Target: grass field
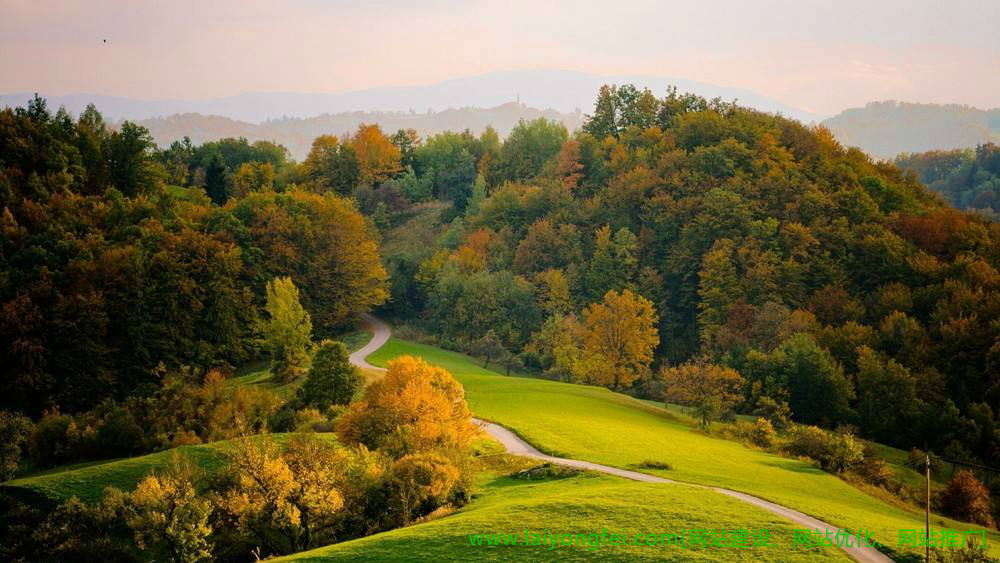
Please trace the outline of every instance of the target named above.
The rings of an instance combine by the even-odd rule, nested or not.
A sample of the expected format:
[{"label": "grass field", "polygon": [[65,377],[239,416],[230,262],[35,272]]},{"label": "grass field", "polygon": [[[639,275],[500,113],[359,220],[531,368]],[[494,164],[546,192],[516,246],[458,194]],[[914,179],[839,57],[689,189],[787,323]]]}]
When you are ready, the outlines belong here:
[{"label": "grass field", "polygon": [[[582,473],[572,477],[540,481],[526,481],[503,476],[526,461],[501,454],[500,459],[512,460],[501,470],[486,473],[473,503],[445,518],[289,556],[277,561],[314,562],[388,563],[402,560],[410,563],[575,561],[598,562],[625,561],[676,561],[847,562],[851,559],[834,548],[809,548],[792,545],[793,526],[771,514],[710,491],[692,487],[643,484],[594,473]],[[522,545],[498,547],[473,546],[468,534],[515,533],[523,539],[524,531],[596,535],[605,530],[625,537],[625,542],[634,541],[636,534],[679,533],[684,530],[725,530],[752,529],[768,531],[770,548],[704,547],[687,549],[663,545],[594,546],[596,540],[584,539],[584,545],[547,547]]]},{"label": "grass field", "polygon": [[[73,496],[90,503],[98,501],[106,487],[111,486],[130,492],[149,472],[165,469],[175,454],[187,456],[194,465],[206,476],[219,471],[224,467],[226,451],[230,441],[221,441],[207,444],[183,446],[166,451],[130,458],[80,464],[52,469],[5,483],[5,487],[23,488],[43,495],[55,501],[65,500]],[[272,438],[283,443],[288,435],[284,434],[272,434]],[[317,434],[324,439],[333,440],[333,434]]]},{"label": "grass field", "polygon": [[[236,372],[235,377],[230,378],[227,383],[232,386],[240,385],[259,386],[274,392],[284,399],[290,398],[301,384],[301,378],[293,382],[283,382],[272,378],[269,360],[258,360],[245,365]],[[371,330],[365,327],[339,336],[336,339],[344,343],[350,352],[360,349],[372,338]],[[366,377],[372,378],[372,374],[365,373]]]},{"label": "grass field", "polygon": [[[719,486],[749,493],[793,508],[839,526],[854,530],[867,527],[881,544],[897,549],[899,530],[924,528],[923,513],[914,508],[890,505],[806,463],[752,449],[737,443],[705,436],[683,422],[686,418],[663,408],[600,388],[524,377],[506,377],[486,370],[466,356],[423,345],[392,339],[368,359],[373,365],[384,365],[391,358],[406,354],[417,355],[452,372],[464,385],[473,414],[503,424],[546,453],[628,468],[647,460],[668,462],[673,470],[648,472],[687,482]],[[960,530],[981,528],[936,516],[932,517],[931,528],[948,527]],[[1000,535],[993,531],[987,538],[992,554],[1000,556]],[[917,553],[905,546],[897,556]]]}]

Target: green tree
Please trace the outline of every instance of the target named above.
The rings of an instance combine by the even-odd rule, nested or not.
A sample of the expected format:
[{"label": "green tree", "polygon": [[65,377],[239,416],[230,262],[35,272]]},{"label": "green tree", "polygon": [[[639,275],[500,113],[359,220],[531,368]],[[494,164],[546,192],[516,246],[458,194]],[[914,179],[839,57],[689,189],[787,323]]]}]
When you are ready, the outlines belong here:
[{"label": "green tree", "polygon": [[568,131],[561,123],[542,118],[529,121],[521,120],[513,129],[503,145],[501,153],[501,165],[505,179],[513,181],[521,181],[530,179],[539,175],[548,161],[556,156],[568,138]]},{"label": "green tree", "polygon": [[324,340],[317,346],[306,378],[297,393],[298,400],[302,405],[316,408],[323,412],[332,405],[347,405],[362,384],[363,380],[356,367],[351,364],[346,346],[341,342]]},{"label": "green tree", "polygon": [[113,186],[127,196],[133,196],[152,191],[157,187],[163,176],[163,171],[153,156],[155,144],[147,129],[130,121],[125,121],[118,130],[112,133],[108,142],[108,151],[110,179]]},{"label": "green tree", "polygon": [[278,277],[267,283],[266,291],[267,295],[266,310],[268,317],[262,327],[266,344],[272,355],[272,372],[283,381],[291,381],[300,376],[308,359],[306,349],[311,339],[312,325],[310,315],[300,303],[298,289],[289,277]]},{"label": "green tree", "polygon": [[500,359],[509,354],[508,350],[505,348],[493,329],[489,329],[482,337],[472,343],[471,350],[473,354],[480,356],[484,358],[484,368],[488,368],[490,360]]}]

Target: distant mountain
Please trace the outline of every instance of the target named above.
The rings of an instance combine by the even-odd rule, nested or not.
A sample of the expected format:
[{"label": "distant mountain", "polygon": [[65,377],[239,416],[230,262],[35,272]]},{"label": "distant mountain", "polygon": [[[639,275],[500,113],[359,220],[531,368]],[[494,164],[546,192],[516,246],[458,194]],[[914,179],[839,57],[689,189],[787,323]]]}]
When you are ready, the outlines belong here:
[{"label": "distant mountain", "polygon": [[388,135],[400,129],[413,128],[423,137],[447,130],[460,131],[467,128],[477,134],[490,124],[505,137],[520,119],[530,120],[542,117],[561,122],[571,131],[582,126],[584,116],[581,112],[563,113],[551,109],[542,110],[511,102],[491,108],[461,108],[428,113],[392,112],[357,112],[320,115],[308,118],[285,117],[255,124],[219,116],[187,113],[138,121],[147,127],[158,144],[163,148],[187,135],[196,144],[228,137],[246,137],[249,141],[264,140],[274,141],[287,147],[294,158],[301,160],[306,156],[314,139],[321,134],[342,134],[352,132],[362,123],[378,123]]},{"label": "distant mountain", "polygon": [[894,101],[871,102],[863,108],[848,109],[823,122],[843,144],[860,148],[876,157],[890,159],[901,153],[915,153],[933,150],[946,150],[972,147],[989,141],[1000,142],[1000,108],[982,110],[970,106],[908,103]]},{"label": "distant mountain", "polygon": [[[51,108],[63,106],[76,115],[92,102],[111,120],[140,120],[186,113],[220,116],[251,123],[260,123],[268,119],[287,117],[305,118],[318,115],[358,111],[407,112],[442,111],[451,108],[479,107],[492,108],[513,101],[519,101],[533,107],[550,108],[565,113],[590,111],[598,88],[605,83],[632,83],[639,87],[647,87],[662,96],[668,86],[710,98],[736,99],[743,105],[809,122],[817,120],[818,116],[748,90],[714,85],[676,78],[638,75],[601,76],[578,72],[557,70],[531,70],[502,72],[452,79],[427,85],[386,87],[340,93],[251,93],[209,100],[144,100],[89,94],[76,94],[64,96],[47,96]],[[32,93],[0,94],[0,106],[24,106]]]}]

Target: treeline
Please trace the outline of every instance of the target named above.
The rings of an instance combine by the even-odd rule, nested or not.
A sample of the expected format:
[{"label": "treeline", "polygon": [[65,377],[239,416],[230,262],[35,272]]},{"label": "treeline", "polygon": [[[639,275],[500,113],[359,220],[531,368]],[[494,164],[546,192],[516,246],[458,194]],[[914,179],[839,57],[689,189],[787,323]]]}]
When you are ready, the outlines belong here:
[{"label": "treeline", "polygon": [[1000,148],[992,143],[986,143],[974,149],[959,149],[948,151],[934,151],[912,154],[903,154],[896,157],[895,164],[901,169],[914,172],[920,180],[931,189],[941,194],[950,203],[958,208],[976,211],[995,220],[1000,219]]},{"label": "treeline", "polygon": [[[183,143],[158,152],[145,130],[128,122],[111,131],[93,106],[74,120],[62,110],[53,114],[38,97],[28,107],[0,111],[0,361],[0,407],[34,416],[57,407],[66,412],[86,411],[104,400],[153,395],[160,386],[155,367],[229,368],[261,354],[257,328],[268,280],[290,275],[302,289],[302,301],[312,313],[318,335],[329,334],[387,297],[386,274],[379,260],[375,232],[350,201],[333,193],[309,191],[289,180],[296,169],[280,146],[227,140],[196,147]],[[181,189],[203,182],[210,199],[197,189]]]},{"label": "treeline", "polygon": [[[855,426],[862,436],[906,448],[930,448],[953,459],[989,461],[1000,457],[1000,273],[1000,225],[946,206],[910,174],[838,144],[828,131],[723,102],[670,92],[664,98],[625,85],[603,88],[585,127],[560,143],[503,143],[498,173],[470,182],[471,172],[458,188],[433,194],[474,193],[443,216],[436,247],[413,245],[386,258],[393,276],[391,309],[402,318],[413,317],[442,344],[500,358],[510,354],[527,367],[555,377],[601,384],[660,400],[676,369],[732,370],[739,379],[732,409],[741,413],[790,412],[793,420],[828,427]],[[517,146],[553,147],[534,150],[519,169]],[[554,125],[526,124],[521,134],[547,130]],[[487,152],[473,166],[493,171]]]}]

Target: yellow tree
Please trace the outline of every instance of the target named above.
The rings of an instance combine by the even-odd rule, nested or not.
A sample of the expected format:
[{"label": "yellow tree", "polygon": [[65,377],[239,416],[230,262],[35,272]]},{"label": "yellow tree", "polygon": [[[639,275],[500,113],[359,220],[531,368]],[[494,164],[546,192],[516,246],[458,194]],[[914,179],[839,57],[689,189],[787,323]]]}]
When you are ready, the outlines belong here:
[{"label": "yellow tree", "polygon": [[333,445],[319,440],[312,434],[300,434],[291,438],[283,454],[269,435],[243,436],[238,440],[229,454],[230,466],[235,486],[219,497],[220,508],[233,519],[238,528],[252,534],[270,553],[292,553],[315,546],[321,533],[331,528],[344,505],[344,500],[337,486],[339,481],[340,460]]},{"label": "yellow tree", "polygon": [[469,419],[470,415],[461,385],[444,369],[430,365],[418,358],[404,356],[390,362],[385,376],[367,387],[362,399],[352,404],[351,409],[337,420],[337,435],[341,442],[347,444],[363,444],[369,448],[382,450],[397,459],[409,454],[430,451],[464,451],[475,430]]},{"label": "yellow tree", "polygon": [[127,518],[128,524],[135,534],[136,542],[140,549],[163,553],[174,563],[194,563],[212,558],[208,538],[213,531],[207,522],[211,511],[211,503],[205,498],[200,496],[193,483],[193,471],[189,462],[175,454],[167,472],[150,474],[136,486],[136,490],[129,495],[131,509]]},{"label": "yellow tree", "polygon": [[710,364],[691,363],[673,367],[664,367],[660,372],[660,378],[665,385],[664,400],[695,408],[695,412],[702,420],[702,426],[707,428],[711,420],[716,418],[724,411],[736,404],[742,396],[744,381],[740,374],[731,368]]},{"label": "yellow tree", "polygon": [[402,170],[400,149],[385,136],[377,124],[361,124],[351,140],[352,145],[357,156],[360,173],[360,181],[371,186],[375,186],[387,180]]},{"label": "yellow tree", "polygon": [[653,352],[658,343],[657,317],[651,302],[625,288],[621,293],[611,290],[605,294],[602,302],[590,304],[583,312],[583,349],[586,361],[581,364],[583,379],[618,390],[630,384],[647,369],[653,358]]}]

